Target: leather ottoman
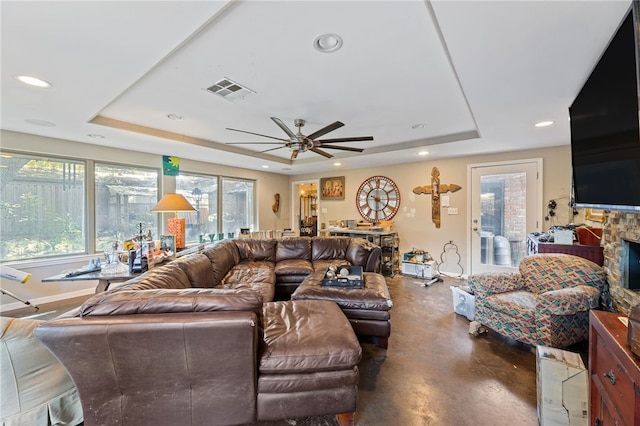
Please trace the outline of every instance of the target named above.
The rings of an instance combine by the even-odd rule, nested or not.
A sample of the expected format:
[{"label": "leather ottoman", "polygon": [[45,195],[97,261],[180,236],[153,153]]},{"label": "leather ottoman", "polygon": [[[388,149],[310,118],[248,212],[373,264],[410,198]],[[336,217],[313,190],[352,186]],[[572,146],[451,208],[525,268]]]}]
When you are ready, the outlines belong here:
[{"label": "leather ottoman", "polygon": [[385,278],[381,274],[370,272],[363,272],[364,288],[325,287],[321,284],[325,272],[315,272],[305,279],[291,296],[291,300],[323,300],[335,302],[342,310],[351,324],[356,335],[360,337],[373,337],[380,348],[387,348],[391,329],[390,324],[390,311],[392,303]]},{"label": "leather ottoman", "polygon": [[302,300],[271,302],[263,305],[263,341],[258,362],[259,368],[257,406],[258,418],[262,420],[315,416],[338,413],[337,418],[340,425],[353,425],[357,399],[358,369],[357,365],[361,358],[362,350],[349,322],[336,304],[328,301]]}]

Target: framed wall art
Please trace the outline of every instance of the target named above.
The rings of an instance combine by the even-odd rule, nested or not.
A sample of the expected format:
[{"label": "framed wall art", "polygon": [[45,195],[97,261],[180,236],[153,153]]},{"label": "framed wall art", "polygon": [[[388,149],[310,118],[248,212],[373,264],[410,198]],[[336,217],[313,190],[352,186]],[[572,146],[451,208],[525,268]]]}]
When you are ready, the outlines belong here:
[{"label": "framed wall art", "polygon": [[176,252],[176,240],[174,235],[161,235],[160,238],[160,250],[164,251],[165,252],[169,255],[174,255]]},{"label": "framed wall art", "polygon": [[320,196],[321,200],[345,200],[345,179],[344,175],[339,177],[320,178]]},{"label": "framed wall art", "polygon": [[585,208],[585,219],[588,220],[596,222],[604,222],[604,211],[602,210],[593,209],[589,208]]}]

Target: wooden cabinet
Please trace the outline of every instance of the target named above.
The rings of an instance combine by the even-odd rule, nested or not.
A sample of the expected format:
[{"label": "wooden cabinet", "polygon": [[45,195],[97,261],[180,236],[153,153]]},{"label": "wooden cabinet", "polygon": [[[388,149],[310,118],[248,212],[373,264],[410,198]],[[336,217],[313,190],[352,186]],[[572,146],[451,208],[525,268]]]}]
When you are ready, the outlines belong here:
[{"label": "wooden cabinet", "polygon": [[627,326],[620,320],[621,314],[591,310],[590,315],[589,352],[590,395],[590,424],[600,426],[616,425],[623,426],[640,426],[640,359],[631,352],[627,342]]},{"label": "wooden cabinet", "polygon": [[558,244],[546,242],[540,242],[535,235],[529,234],[527,244],[528,254],[547,253],[563,253],[578,256],[590,260],[602,267],[604,260],[603,247],[592,245],[584,245],[576,243],[572,244]]}]

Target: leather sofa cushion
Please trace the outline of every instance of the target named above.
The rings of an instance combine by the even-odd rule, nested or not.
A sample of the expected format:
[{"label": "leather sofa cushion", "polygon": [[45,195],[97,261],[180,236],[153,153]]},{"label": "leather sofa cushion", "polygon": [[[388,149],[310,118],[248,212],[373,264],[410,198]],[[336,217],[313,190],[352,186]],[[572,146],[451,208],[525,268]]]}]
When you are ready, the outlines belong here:
[{"label": "leather sofa cushion", "polygon": [[311,237],[295,237],[293,238],[289,238],[278,240],[276,247],[276,263],[286,260],[300,259],[302,260],[311,261]]},{"label": "leather sofa cushion", "polygon": [[319,260],[345,259],[347,251],[351,238],[341,236],[339,237],[317,237],[312,239],[312,259],[314,263]]},{"label": "leather sofa cushion", "polygon": [[328,301],[304,300],[300,301],[291,301],[273,302],[263,305],[263,321],[264,339],[259,362],[259,369],[262,374],[292,374],[342,370],[350,369],[359,363],[362,351],[361,347],[348,320],[336,304]]},{"label": "leather sofa cushion", "polygon": [[359,368],[355,366],[350,369],[336,371],[320,372],[297,374],[263,374],[258,377],[258,393],[283,393],[306,392],[322,389],[333,389],[337,387],[351,386],[358,385]]},{"label": "leather sofa cushion", "polygon": [[205,249],[203,253],[210,259],[212,269],[214,286],[216,286],[220,284],[230,269],[240,261],[240,255],[236,244],[231,240],[225,240]]},{"label": "leather sofa cushion", "polygon": [[265,261],[275,263],[276,259],[276,244],[277,240],[273,239],[260,240],[256,239],[239,239],[235,240],[231,240],[237,246],[241,261],[245,260],[256,261]]},{"label": "leather sofa cushion", "polygon": [[343,313],[350,319],[374,320],[377,321],[386,321],[390,320],[390,312],[388,311],[373,310],[363,309],[342,309]]},{"label": "leather sofa cushion", "polygon": [[298,287],[303,280],[308,276],[308,272],[304,274],[288,275],[277,275],[276,285],[283,284],[294,284],[295,288],[294,289]]},{"label": "leather sofa cushion", "polygon": [[177,268],[171,265],[172,261],[167,264],[156,267],[128,281],[110,291],[139,290],[162,289],[184,289],[191,288],[191,283],[188,276],[182,268]]},{"label": "leather sofa cushion", "polygon": [[[275,274],[271,268],[267,267],[249,267],[244,264],[240,264],[230,270],[219,287],[233,289],[250,289],[258,293],[262,299],[263,303],[274,301],[275,289]],[[251,262],[255,264],[260,262]]]},{"label": "leather sofa cushion", "polygon": [[289,275],[308,275],[314,271],[312,263],[308,260],[297,258],[293,258],[295,259],[282,260],[276,263],[274,269],[276,276]]},{"label": "leather sofa cushion", "polygon": [[128,291],[106,292],[100,293],[90,298],[80,307],[80,316],[99,316],[145,314],[199,312],[228,311],[252,311],[261,316],[262,300],[255,292],[247,290],[205,289],[189,289],[183,290],[165,289],[163,290]]},{"label": "leather sofa cushion", "polygon": [[187,275],[192,287],[209,288],[214,287],[215,283],[211,261],[209,259],[206,255],[200,253],[181,257],[173,261],[174,266],[180,267]]}]

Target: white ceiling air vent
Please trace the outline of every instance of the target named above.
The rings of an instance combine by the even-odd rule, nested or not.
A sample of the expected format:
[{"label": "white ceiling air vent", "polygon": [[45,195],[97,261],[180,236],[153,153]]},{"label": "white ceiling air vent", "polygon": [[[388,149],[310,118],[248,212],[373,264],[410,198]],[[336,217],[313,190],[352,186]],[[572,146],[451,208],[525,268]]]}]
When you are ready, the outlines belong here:
[{"label": "white ceiling air vent", "polygon": [[243,99],[249,95],[255,94],[256,92],[237,83],[227,78],[223,78],[205,90],[220,96],[228,100],[233,102],[237,100]]}]

